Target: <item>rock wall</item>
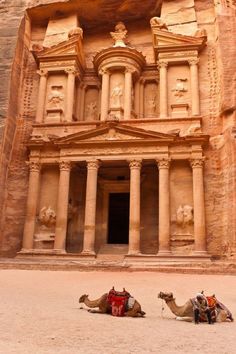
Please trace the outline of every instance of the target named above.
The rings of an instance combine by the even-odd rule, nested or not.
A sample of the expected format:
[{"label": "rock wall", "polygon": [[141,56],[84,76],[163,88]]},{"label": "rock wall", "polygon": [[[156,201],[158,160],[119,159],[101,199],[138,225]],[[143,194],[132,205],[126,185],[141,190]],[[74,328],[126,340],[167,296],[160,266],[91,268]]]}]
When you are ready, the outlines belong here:
[{"label": "rock wall", "polygon": [[[160,3],[162,2],[162,9],[161,16],[167,23],[170,30],[185,34],[192,35],[197,28],[206,28],[208,35],[208,45],[202,54],[199,74],[201,86],[200,90],[201,108],[203,115],[203,131],[211,136],[209,145],[206,149],[205,180],[207,230],[209,251],[216,256],[225,255],[229,258],[236,249],[236,153],[235,131],[236,123],[235,109],[236,105],[236,63],[235,59],[236,29],[236,4],[234,0],[162,0],[164,1],[150,1],[144,11],[149,11],[149,17],[160,14]],[[50,14],[55,10],[78,11],[84,3],[76,0],[66,1],[40,0],[34,1],[23,0],[19,1],[9,0],[0,4],[0,12],[1,16],[0,27],[1,47],[0,74],[4,85],[0,85],[0,251],[2,255],[13,255],[20,249],[21,244],[26,202],[28,173],[25,163],[27,152],[25,144],[30,135],[34,118],[38,84],[38,78],[36,74],[36,65],[30,51],[30,41],[42,44],[46,31],[46,22],[30,21],[24,10],[30,8],[29,16],[35,19],[38,15],[41,20],[43,12]],[[96,2],[88,0],[88,8],[104,11],[104,22],[115,9],[120,20],[128,12],[128,20],[135,16],[140,19],[144,12],[143,4],[140,0],[140,7],[137,7],[137,0],[115,1],[111,4],[106,1]],[[91,10],[86,15],[82,14],[81,27],[91,15]],[[152,53],[146,44],[144,48],[151,61]],[[138,38],[141,50],[142,44],[142,33],[141,29]],[[91,20],[91,38],[96,22]],[[149,41],[148,33],[144,33],[143,39],[145,43]]]}]

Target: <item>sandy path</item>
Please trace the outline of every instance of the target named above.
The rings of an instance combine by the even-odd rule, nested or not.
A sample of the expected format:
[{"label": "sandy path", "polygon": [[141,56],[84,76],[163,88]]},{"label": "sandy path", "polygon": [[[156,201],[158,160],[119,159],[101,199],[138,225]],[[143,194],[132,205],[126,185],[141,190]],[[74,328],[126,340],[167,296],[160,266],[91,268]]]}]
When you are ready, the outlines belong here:
[{"label": "sandy path", "polygon": [[[224,276],[165,274],[142,272],[132,273],[118,272],[81,272],[1,270],[0,275],[1,298],[0,305],[0,316],[1,320],[0,335],[0,354],[7,354],[99,354],[158,353],[162,354],[187,353],[232,354],[236,353],[236,322],[210,325],[206,324],[196,325],[189,323],[176,321],[166,305],[162,319],[161,312],[161,300],[157,299],[157,294],[160,290],[165,291],[173,291],[179,304],[181,304],[198,291],[203,289],[209,294],[214,293],[230,308],[236,318],[236,277],[230,276]],[[121,290],[124,286],[139,300],[147,314],[146,318],[119,318],[106,315],[92,314],[81,308],[77,301],[79,296],[84,293],[90,294],[91,298],[95,298],[110,289],[112,285]]]}]

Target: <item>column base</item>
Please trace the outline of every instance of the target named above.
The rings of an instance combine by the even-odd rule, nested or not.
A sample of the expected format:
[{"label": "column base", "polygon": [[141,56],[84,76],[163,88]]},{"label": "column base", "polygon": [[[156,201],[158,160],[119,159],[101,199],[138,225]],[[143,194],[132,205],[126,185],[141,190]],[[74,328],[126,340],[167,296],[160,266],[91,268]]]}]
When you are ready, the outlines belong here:
[{"label": "column base", "polygon": [[142,253],[139,251],[129,251],[127,255],[125,255],[125,257],[134,256],[142,256]]},{"label": "column base", "polygon": [[23,248],[18,252],[16,253],[19,254],[29,254],[35,251],[33,250],[35,249],[27,249]]},{"label": "column base", "polygon": [[56,249],[52,249],[52,252],[58,254],[66,254],[67,252],[63,249],[58,249],[54,248]]},{"label": "column base", "polygon": [[164,257],[169,256],[173,253],[169,250],[160,250],[159,252],[158,250],[157,256]]},{"label": "column base", "polygon": [[209,257],[209,255],[207,251],[194,251],[193,254],[194,256],[205,257]]},{"label": "column base", "polygon": [[88,257],[93,256],[91,257],[96,257],[96,253],[94,251],[88,250],[84,250],[79,254],[82,256]]}]

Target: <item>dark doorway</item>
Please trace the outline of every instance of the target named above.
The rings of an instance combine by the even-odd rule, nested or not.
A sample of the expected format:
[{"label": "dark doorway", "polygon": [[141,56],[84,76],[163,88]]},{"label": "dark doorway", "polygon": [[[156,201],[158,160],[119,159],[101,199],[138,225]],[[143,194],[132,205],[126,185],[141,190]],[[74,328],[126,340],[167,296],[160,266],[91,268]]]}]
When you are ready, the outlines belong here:
[{"label": "dark doorway", "polygon": [[108,244],[128,244],[129,228],[129,193],[109,193],[109,213],[108,218],[109,216],[108,227]]}]

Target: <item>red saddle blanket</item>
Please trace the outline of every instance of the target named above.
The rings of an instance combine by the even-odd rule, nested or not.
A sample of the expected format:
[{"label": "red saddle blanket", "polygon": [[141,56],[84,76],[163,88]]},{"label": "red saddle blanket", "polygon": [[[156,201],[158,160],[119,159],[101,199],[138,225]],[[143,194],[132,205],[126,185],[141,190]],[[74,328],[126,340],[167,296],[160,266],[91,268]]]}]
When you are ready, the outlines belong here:
[{"label": "red saddle blanket", "polygon": [[125,290],[121,292],[116,291],[113,289],[112,288],[108,294],[108,301],[111,307],[111,314],[114,316],[124,316],[124,315],[127,305],[128,300],[130,296],[130,294],[126,291]]}]

